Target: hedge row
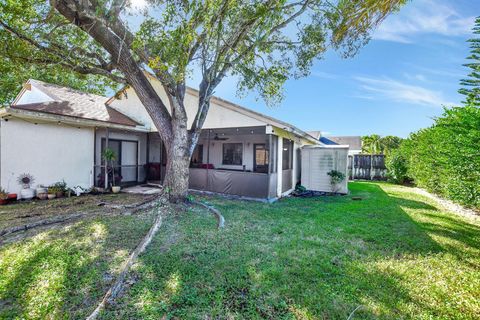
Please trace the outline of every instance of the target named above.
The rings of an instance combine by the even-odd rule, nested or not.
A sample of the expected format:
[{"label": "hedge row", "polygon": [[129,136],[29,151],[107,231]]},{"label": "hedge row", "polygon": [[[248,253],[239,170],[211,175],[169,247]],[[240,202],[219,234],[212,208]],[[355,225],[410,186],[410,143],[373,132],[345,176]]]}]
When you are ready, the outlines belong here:
[{"label": "hedge row", "polygon": [[473,106],[448,108],[441,117],[436,119],[432,127],[424,129],[412,134],[402,142],[400,148],[393,152],[387,161],[387,167],[389,171],[389,177],[395,182],[402,183],[406,180],[412,180],[417,185],[451,200],[471,207],[480,208],[480,108]]}]

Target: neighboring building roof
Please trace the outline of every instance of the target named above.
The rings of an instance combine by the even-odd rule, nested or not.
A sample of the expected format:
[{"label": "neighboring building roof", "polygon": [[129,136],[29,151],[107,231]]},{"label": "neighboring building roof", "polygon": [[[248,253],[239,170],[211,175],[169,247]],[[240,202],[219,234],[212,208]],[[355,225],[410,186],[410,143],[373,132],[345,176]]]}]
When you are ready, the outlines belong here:
[{"label": "neighboring building roof", "polygon": [[319,141],[327,145],[349,145],[351,151],[352,150],[361,150],[362,148],[361,137],[359,136],[333,136],[329,137],[321,137]]},{"label": "neighboring building roof", "polygon": [[307,131],[308,134],[318,140],[321,141],[321,131]]},{"label": "neighboring building roof", "polygon": [[[49,101],[25,104],[18,104],[14,103],[10,108],[29,111],[46,113],[51,114],[93,120],[134,127],[140,124],[127,116],[106,105],[107,97],[87,93],[69,88],[47,83],[40,81],[31,79],[26,83],[40,90],[54,101]],[[26,89],[23,89],[21,94],[23,94]],[[16,101],[20,100],[17,97]]]}]

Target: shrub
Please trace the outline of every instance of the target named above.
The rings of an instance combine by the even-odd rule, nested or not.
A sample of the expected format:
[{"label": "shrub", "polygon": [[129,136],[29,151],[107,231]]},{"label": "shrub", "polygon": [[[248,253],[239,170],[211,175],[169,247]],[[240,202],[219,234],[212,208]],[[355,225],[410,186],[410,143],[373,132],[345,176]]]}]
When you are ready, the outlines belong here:
[{"label": "shrub", "polygon": [[331,171],[327,173],[330,177],[330,183],[332,187],[332,192],[336,193],[339,190],[338,185],[340,183],[345,179],[345,175],[341,172],[336,170],[331,170]]},{"label": "shrub", "polygon": [[412,180],[408,176],[407,160],[400,150],[398,149],[391,152],[386,158],[385,164],[387,168],[387,177],[388,181],[399,184],[403,184],[406,182]]},{"label": "shrub", "polygon": [[480,108],[473,106],[451,108],[445,111],[442,117],[436,119],[432,127],[418,131],[405,140],[400,148],[401,156],[407,160],[407,175],[413,178],[417,185],[447,198],[465,205],[480,208]]}]

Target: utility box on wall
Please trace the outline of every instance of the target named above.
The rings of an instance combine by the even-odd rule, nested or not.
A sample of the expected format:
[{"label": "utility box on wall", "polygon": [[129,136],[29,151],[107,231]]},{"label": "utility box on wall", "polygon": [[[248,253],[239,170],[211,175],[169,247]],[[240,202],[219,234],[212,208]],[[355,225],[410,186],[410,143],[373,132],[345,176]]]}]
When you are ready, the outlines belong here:
[{"label": "utility box on wall", "polygon": [[327,146],[306,146],[302,148],[301,155],[301,184],[308,190],[327,192],[332,192],[331,177],[327,174],[333,170],[337,170],[345,175],[345,179],[336,186],[337,192],[343,194],[348,194],[348,178],[347,173],[348,155],[349,145],[329,145]]}]

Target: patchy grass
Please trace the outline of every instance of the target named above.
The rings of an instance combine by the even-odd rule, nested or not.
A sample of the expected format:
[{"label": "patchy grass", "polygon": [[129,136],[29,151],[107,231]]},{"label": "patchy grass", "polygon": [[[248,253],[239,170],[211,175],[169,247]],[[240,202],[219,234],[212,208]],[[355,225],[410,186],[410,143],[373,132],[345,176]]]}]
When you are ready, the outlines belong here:
[{"label": "patchy grass", "polygon": [[228,200],[214,197],[200,198],[217,206],[226,217],[226,228],[218,232],[214,216],[198,208],[167,218],[157,236],[135,267],[131,276],[138,280],[114,306],[101,316],[105,319],[261,319],[346,319],[357,306],[361,306],[355,313],[354,319],[480,319],[480,227],[478,222],[469,221],[444,211],[428,199],[413,193],[407,188],[381,183],[350,183],[351,195],[362,197],[363,201],[352,201],[351,196],[302,199],[284,199],[274,204],[266,204]]},{"label": "patchy grass", "polygon": [[96,305],[112,283],[122,263],[148,230],[153,220],[150,214],[132,216],[96,217],[39,233],[30,238],[0,247],[0,319],[79,319],[84,318],[95,309]]},{"label": "patchy grass", "polygon": [[5,206],[0,206],[0,230],[9,227],[18,226],[59,215],[64,215],[83,212],[84,213],[102,213],[106,212],[106,208],[97,206],[103,202],[116,205],[137,203],[143,201],[146,197],[141,195],[120,193],[122,194],[88,195],[84,195],[80,197],[62,198],[50,200],[19,201]]}]

